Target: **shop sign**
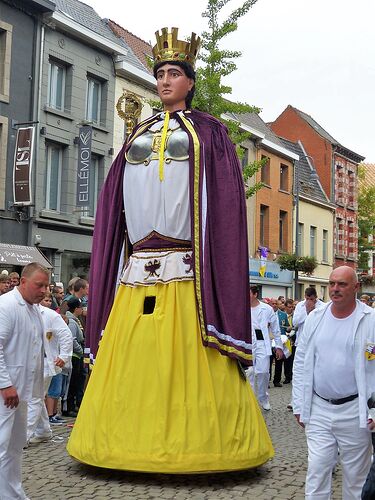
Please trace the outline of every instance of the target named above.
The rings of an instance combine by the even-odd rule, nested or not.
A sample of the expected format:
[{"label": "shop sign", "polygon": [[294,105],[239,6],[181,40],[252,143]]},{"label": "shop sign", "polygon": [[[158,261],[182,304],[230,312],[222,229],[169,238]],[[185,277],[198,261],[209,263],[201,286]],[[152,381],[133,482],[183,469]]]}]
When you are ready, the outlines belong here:
[{"label": "shop sign", "polygon": [[77,186],[76,207],[86,207],[90,205],[90,188],[89,190],[90,180],[91,154],[92,134],[92,126],[84,126],[79,129],[78,158],[77,181]]},{"label": "shop sign", "polygon": [[14,205],[29,205],[32,203],[31,194],[31,177],[33,162],[33,145],[35,128],[32,126],[18,129],[17,134],[14,159],[13,174],[13,191]]}]

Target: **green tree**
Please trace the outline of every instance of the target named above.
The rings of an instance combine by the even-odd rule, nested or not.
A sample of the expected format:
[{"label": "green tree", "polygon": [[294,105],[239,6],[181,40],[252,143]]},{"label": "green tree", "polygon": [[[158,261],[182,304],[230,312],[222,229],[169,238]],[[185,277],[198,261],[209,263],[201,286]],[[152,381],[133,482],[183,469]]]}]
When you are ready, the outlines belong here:
[{"label": "green tree", "polygon": [[368,255],[366,250],[374,250],[374,245],[373,238],[375,226],[375,186],[366,184],[363,182],[365,178],[365,165],[359,165],[358,171],[358,175],[360,182],[358,193],[358,251],[359,257],[358,268],[364,271],[368,271]]},{"label": "green tree", "polygon": [[315,257],[305,256],[299,256],[295,254],[283,253],[277,259],[277,261],[280,266],[281,270],[300,271],[308,275],[312,275],[318,264],[318,263]]},{"label": "green tree", "polygon": [[[228,99],[232,92],[232,87],[223,84],[222,79],[234,72],[237,68],[234,60],[242,56],[240,51],[232,51],[220,48],[220,44],[225,37],[237,30],[239,19],[245,15],[258,0],[245,0],[241,6],[232,11],[224,21],[219,21],[221,10],[232,0],[208,0],[207,8],[201,15],[208,19],[208,29],[201,34],[202,43],[199,58],[202,64],[197,70],[196,77],[196,88],[193,103],[193,107],[210,114],[226,124],[232,142],[236,145],[237,153],[242,162],[245,149],[240,146],[252,135],[240,129],[240,114],[245,113],[260,113],[260,108],[240,102],[234,102]],[[260,182],[250,184],[250,179],[264,166],[268,159],[263,159],[244,166],[243,175],[246,187],[246,198],[250,197],[264,185]],[[161,101],[149,100],[152,107],[161,109]],[[229,117],[233,119],[224,119],[223,115]]]},{"label": "green tree", "polygon": [[[228,128],[231,139],[237,148],[237,152],[241,160],[245,150],[240,146],[252,135],[241,130],[239,120],[242,113],[260,112],[259,108],[240,102],[234,102],[228,99],[232,92],[232,87],[223,84],[223,78],[234,72],[237,68],[234,60],[241,57],[241,52],[228,50],[220,48],[221,43],[225,37],[237,30],[239,19],[245,15],[258,0],[247,0],[239,7],[232,11],[226,19],[220,23],[219,19],[222,9],[232,0],[208,0],[207,8],[202,14],[208,21],[208,29],[201,34],[202,46],[200,54],[200,60],[203,64],[197,70],[196,90],[193,105],[197,109],[209,113],[225,123]],[[243,167],[243,175],[247,187],[246,192],[247,197],[251,196],[262,187],[262,182],[248,186],[249,181],[264,164],[266,160],[260,160]],[[223,119],[223,115],[231,115],[234,119]]]}]

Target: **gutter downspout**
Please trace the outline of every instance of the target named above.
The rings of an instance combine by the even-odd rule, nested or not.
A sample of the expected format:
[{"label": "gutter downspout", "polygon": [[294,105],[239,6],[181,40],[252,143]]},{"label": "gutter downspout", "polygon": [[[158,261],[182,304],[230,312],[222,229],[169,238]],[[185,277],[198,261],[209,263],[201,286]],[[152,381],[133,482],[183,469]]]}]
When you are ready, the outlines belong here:
[{"label": "gutter downspout", "polygon": [[33,237],[33,228],[36,210],[36,196],[37,188],[36,183],[39,158],[40,136],[40,110],[42,81],[45,35],[45,27],[44,22],[38,19],[37,24],[37,33],[39,33],[39,26],[40,28],[40,32],[39,43],[35,43],[35,50],[38,44],[39,54],[38,53],[39,63],[35,65],[34,80],[35,82],[37,77],[37,91],[34,96],[33,103],[33,121],[36,122],[35,140],[34,151],[34,166],[32,174],[32,186],[33,206],[30,207],[30,215],[28,224],[28,246],[34,246]]},{"label": "gutter downspout", "polygon": [[[297,161],[293,159],[294,175],[294,202],[295,224],[295,243],[294,241],[295,254],[298,255],[299,239],[299,171]],[[295,269],[294,274],[294,298],[299,300],[298,287],[298,271],[299,270]]]},{"label": "gutter downspout", "polygon": [[[336,146],[331,144],[332,149],[331,168],[331,194],[330,201],[335,205],[333,225],[333,233],[334,237],[333,239],[334,243],[332,246],[332,266],[335,267],[335,258],[337,253],[337,249],[338,241],[336,230],[336,212],[337,206],[335,200],[336,196],[335,189],[335,179],[336,175],[335,164],[335,160]],[[334,240],[336,236],[336,241]]]}]

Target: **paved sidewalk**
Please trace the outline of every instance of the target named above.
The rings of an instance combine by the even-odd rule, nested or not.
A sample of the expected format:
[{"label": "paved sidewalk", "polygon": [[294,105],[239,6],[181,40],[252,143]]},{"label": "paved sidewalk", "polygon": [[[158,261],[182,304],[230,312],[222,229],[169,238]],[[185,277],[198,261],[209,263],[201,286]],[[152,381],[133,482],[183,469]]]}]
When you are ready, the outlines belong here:
[{"label": "paved sidewalk", "polygon": [[[24,451],[23,473],[25,490],[31,500],[63,500],[67,499],[86,500],[130,499],[135,500],[160,499],[193,500],[235,499],[239,498],[273,500],[303,500],[303,496],[307,457],[304,432],[296,423],[292,413],[285,408],[290,399],[291,387],[288,385],[281,388],[270,388],[272,410],[264,415],[275,447],[276,454],[274,459],[258,469],[232,473],[201,475],[177,475],[145,474],[115,471],[94,468],[80,464],[69,457],[65,448],[70,429],[65,426],[55,427],[54,432],[56,439],[50,442],[31,446]],[[334,477],[334,500],[341,499],[341,473],[339,467]]]}]

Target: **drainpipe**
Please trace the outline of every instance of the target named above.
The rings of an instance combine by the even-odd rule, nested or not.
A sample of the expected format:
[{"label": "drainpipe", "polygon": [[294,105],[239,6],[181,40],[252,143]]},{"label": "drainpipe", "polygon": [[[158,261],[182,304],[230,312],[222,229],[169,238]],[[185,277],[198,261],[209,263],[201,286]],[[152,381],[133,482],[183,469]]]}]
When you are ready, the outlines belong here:
[{"label": "drainpipe", "polygon": [[335,158],[336,146],[332,145],[331,144],[332,149],[331,168],[331,195],[330,200],[335,206],[334,215],[333,230],[333,234],[336,235],[336,244],[333,244],[333,250],[332,263],[333,269],[335,266],[335,260],[337,247],[336,222],[336,214],[337,216],[336,209],[337,207],[335,199],[335,179],[336,175],[335,162]]},{"label": "drainpipe", "polygon": [[[33,237],[33,227],[36,211],[36,193],[37,191],[36,186],[37,172],[39,160],[40,134],[40,118],[42,79],[45,36],[45,27],[43,22],[38,19],[36,28],[37,34],[37,40],[35,44],[35,50],[36,58],[39,57],[38,64],[35,64],[34,78],[34,82],[37,82],[37,92],[34,93],[33,100],[33,122],[36,122],[34,153],[34,167],[32,171],[32,194],[33,206],[30,207],[28,226],[28,240],[27,244],[30,246],[34,246]],[[40,27],[40,37],[38,35]],[[36,84],[33,88],[36,89]],[[38,47],[38,53],[37,50],[37,45]]]},{"label": "drainpipe", "polygon": [[[294,198],[295,220],[295,242],[294,246],[295,250],[295,254],[298,255],[299,239],[299,169],[296,160],[293,160],[294,172]],[[299,270],[295,269],[294,274],[294,298],[299,300],[298,291],[298,271]]]}]

